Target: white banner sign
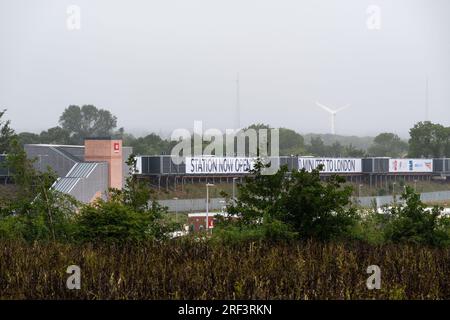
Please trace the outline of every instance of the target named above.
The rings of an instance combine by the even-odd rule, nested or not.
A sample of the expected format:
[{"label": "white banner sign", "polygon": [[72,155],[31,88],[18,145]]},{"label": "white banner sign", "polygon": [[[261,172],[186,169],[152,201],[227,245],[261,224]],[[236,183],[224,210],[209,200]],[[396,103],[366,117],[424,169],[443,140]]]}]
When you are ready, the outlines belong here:
[{"label": "white banner sign", "polygon": [[389,172],[433,172],[433,163],[432,159],[389,159]]},{"label": "white banner sign", "polygon": [[186,157],[186,173],[189,174],[245,174],[254,167],[255,160],[254,158],[234,157]]},{"label": "white banner sign", "polygon": [[358,173],[362,172],[362,163],[361,159],[349,158],[325,158],[299,157],[298,162],[299,170],[305,169],[306,171],[311,172],[313,169],[317,169],[318,166],[322,164],[323,168],[321,172],[326,173]]}]

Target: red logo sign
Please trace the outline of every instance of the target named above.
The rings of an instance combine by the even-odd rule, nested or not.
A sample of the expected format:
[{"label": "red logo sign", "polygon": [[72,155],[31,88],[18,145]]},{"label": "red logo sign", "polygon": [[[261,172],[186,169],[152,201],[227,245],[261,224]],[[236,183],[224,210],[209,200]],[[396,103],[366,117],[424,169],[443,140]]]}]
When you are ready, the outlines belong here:
[{"label": "red logo sign", "polygon": [[114,145],[114,152],[118,153],[120,148],[120,146],[118,142],[115,142]]}]

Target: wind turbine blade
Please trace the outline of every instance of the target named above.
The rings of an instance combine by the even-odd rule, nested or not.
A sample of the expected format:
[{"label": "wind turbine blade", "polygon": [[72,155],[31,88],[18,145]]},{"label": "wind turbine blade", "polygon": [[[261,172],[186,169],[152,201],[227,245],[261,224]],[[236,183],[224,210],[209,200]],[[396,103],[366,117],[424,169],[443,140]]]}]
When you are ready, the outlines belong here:
[{"label": "wind turbine blade", "polygon": [[323,105],[317,102],[316,101],[316,105],[320,107],[330,113],[334,113],[334,110],[331,109],[326,106]]},{"label": "wind turbine blade", "polygon": [[345,109],[349,108],[350,106],[351,105],[346,105],[346,106],[339,108],[336,110],[335,111],[336,113]]}]

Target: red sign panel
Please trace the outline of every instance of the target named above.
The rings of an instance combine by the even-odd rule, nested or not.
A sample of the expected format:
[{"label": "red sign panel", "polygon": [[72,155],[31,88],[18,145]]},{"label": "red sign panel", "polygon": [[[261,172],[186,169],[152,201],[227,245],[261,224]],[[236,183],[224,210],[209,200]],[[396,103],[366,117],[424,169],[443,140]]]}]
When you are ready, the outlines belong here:
[{"label": "red sign panel", "polygon": [[120,148],[120,144],[117,142],[115,142],[114,145],[114,152],[118,153]]}]

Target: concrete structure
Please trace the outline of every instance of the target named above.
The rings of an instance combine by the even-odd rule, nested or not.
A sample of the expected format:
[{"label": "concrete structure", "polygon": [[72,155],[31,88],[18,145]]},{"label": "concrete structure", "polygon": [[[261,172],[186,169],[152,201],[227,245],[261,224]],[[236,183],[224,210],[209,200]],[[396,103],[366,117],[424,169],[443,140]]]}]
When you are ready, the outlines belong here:
[{"label": "concrete structure", "polygon": [[90,138],[85,140],[85,154],[84,159],[87,161],[106,162],[108,165],[108,187],[113,188],[121,189],[123,185],[123,163],[124,161],[122,151],[122,140],[107,138]]}]

